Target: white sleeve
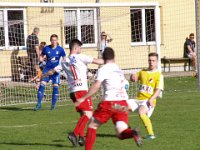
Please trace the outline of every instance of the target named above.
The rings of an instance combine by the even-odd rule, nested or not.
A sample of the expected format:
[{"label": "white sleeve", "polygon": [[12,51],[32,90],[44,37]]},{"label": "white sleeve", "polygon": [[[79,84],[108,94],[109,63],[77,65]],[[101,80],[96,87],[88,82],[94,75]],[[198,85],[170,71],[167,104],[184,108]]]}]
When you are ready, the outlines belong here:
[{"label": "white sleeve", "polygon": [[106,72],[104,68],[100,68],[97,73],[97,75],[96,80],[101,81],[101,82],[106,79]]},{"label": "white sleeve", "polygon": [[91,64],[92,63],[94,58],[92,58],[92,57],[81,54],[79,55],[80,57],[78,58],[82,59],[80,60],[86,64]]}]

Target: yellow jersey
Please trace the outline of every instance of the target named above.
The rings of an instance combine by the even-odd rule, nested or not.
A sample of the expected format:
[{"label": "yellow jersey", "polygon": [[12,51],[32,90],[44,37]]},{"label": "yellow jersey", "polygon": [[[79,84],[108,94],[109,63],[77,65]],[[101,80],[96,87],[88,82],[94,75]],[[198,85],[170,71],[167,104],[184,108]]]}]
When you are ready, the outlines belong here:
[{"label": "yellow jersey", "polygon": [[[153,94],[155,93],[156,89],[160,89],[163,90],[164,86],[163,75],[157,70],[153,71],[149,71],[145,69],[142,70],[135,75],[138,77],[139,85],[137,96],[137,99],[140,100],[146,100],[150,99]],[[154,100],[155,102],[156,104],[156,99]]]}]

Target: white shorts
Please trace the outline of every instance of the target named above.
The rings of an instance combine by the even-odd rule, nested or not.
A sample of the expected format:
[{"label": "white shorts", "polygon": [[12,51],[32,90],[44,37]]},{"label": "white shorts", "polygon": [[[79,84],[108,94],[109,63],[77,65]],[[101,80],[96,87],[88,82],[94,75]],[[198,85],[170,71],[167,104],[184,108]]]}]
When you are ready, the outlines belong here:
[{"label": "white shorts", "polygon": [[132,99],[128,99],[127,102],[129,106],[130,107],[132,112],[134,112],[136,109],[137,111],[140,106],[143,106],[148,109],[147,116],[150,117],[151,117],[152,114],[154,110],[154,107],[150,106],[147,105],[147,101],[149,100],[142,100]]}]

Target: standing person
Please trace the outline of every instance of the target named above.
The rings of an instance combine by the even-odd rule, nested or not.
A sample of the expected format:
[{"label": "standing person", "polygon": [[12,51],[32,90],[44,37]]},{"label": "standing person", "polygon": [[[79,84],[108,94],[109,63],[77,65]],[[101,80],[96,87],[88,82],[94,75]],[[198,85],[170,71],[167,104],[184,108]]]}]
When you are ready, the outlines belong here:
[{"label": "standing person", "polygon": [[26,41],[27,47],[27,54],[29,59],[30,65],[30,74],[32,77],[36,75],[35,65],[37,65],[39,61],[40,54],[39,47],[39,38],[38,40],[39,28],[37,27],[36,26],[33,30],[32,34],[28,36]]},{"label": "standing person", "polygon": [[[88,90],[87,77],[87,65],[92,63],[97,64],[103,64],[103,60],[101,59],[97,59],[81,54],[81,49],[82,43],[78,39],[74,39],[70,41],[69,46],[70,50],[70,54],[68,58],[66,58],[66,61],[61,62],[61,67],[59,66],[55,67],[52,71],[51,69],[47,74],[51,74],[55,72],[60,72],[62,69],[67,75],[68,82],[70,89],[70,96],[71,100],[75,103],[78,99],[86,94]],[[87,124],[92,115],[93,107],[92,101],[90,97],[86,97],[81,105],[76,107],[76,111],[80,113],[80,117],[76,126],[72,134],[69,134],[68,139],[70,140],[74,147],[75,147],[79,144],[80,146],[84,146],[85,142],[84,137],[84,131]]]},{"label": "standing person", "polygon": [[189,58],[192,59],[192,66],[195,72],[197,72],[197,59],[195,47],[194,34],[195,33],[191,33],[189,36],[189,38],[186,38],[186,40],[184,44],[184,56],[185,58]]},{"label": "standing person", "polygon": [[101,56],[103,54],[104,50],[108,45],[108,43],[112,42],[113,39],[108,35],[107,36],[106,32],[102,31],[104,32],[101,32],[101,50],[100,48]]},{"label": "standing person", "polygon": [[102,100],[95,111],[93,115],[93,118],[90,123],[88,129],[86,137],[86,141],[85,150],[92,150],[92,148],[95,142],[96,138],[96,131],[101,125],[105,123],[106,123],[111,117],[117,133],[118,138],[121,139],[133,138],[138,146],[142,146],[142,140],[137,130],[131,130],[128,126],[128,105],[126,101],[127,95],[126,91],[124,87],[124,82],[125,78],[123,73],[122,71],[115,62],[114,57],[114,52],[112,48],[108,47],[106,47],[103,53],[104,66],[98,70],[97,78],[95,82],[89,90],[86,95],[79,99],[78,100],[75,104],[75,106],[81,106],[85,99],[91,96],[97,92],[101,86],[102,83],[104,90],[104,94],[102,98]]},{"label": "standing person", "polygon": [[[42,63],[43,65],[44,59],[45,56],[46,58],[46,65],[42,73],[43,74],[47,73],[50,70],[58,66],[60,58],[62,57],[63,60],[65,60],[66,56],[64,49],[58,45],[58,37],[56,34],[52,34],[50,38],[51,45],[44,47],[40,56],[40,67]],[[58,86],[60,82],[60,74],[56,72],[54,74],[47,76],[46,77],[42,79],[38,92],[38,101],[36,106],[34,110],[36,111],[40,109],[41,107],[42,100],[44,95],[44,91],[45,89],[46,83],[52,80],[53,87],[52,100],[51,110],[53,110],[55,108],[56,102],[58,98],[59,90],[59,86]]]},{"label": "standing person", "polygon": [[139,115],[145,126],[148,133],[148,136],[147,134],[146,139],[153,139],[157,138],[155,137],[152,125],[150,118],[153,112],[156,105],[156,99],[161,93],[163,89],[163,76],[159,71],[157,68],[158,62],[158,54],[156,53],[150,53],[148,56],[148,65],[149,63],[148,69],[141,70],[141,71],[136,74],[132,74],[130,80],[131,78],[131,81],[135,82],[139,81],[139,90],[137,94],[137,98],[135,99],[130,99],[127,101],[129,105],[129,107],[132,112],[136,110],[138,110]]}]

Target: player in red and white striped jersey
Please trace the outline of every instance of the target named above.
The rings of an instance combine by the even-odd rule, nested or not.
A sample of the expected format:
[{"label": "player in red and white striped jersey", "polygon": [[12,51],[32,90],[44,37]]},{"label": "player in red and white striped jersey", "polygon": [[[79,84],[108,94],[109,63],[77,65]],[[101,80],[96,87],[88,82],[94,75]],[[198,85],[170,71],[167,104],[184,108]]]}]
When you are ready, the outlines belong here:
[{"label": "player in red and white striped jersey", "polygon": [[[101,59],[97,59],[81,54],[81,50],[82,42],[77,39],[73,39],[75,40],[70,41],[69,46],[70,50],[70,54],[66,60],[61,63],[61,66],[54,67],[54,71],[58,72],[62,70],[67,74],[68,83],[70,88],[70,97],[74,103],[80,98],[84,96],[87,92],[88,91],[87,76],[87,65],[91,63],[98,64],[104,64],[103,60]],[[76,111],[80,113],[81,116],[72,134],[69,134],[68,138],[72,143],[75,148],[79,143],[80,147],[84,145],[84,130],[87,123],[92,116],[93,108],[93,106],[92,101],[90,97],[87,97],[80,105],[76,107]]]},{"label": "player in red and white striped jersey", "polygon": [[115,126],[117,133],[118,138],[121,139],[133,138],[138,146],[141,146],[142,142],[142,140],[137,130],[131,130],[128,126],[128,105],[126,101],[127,99],[127,94],[124,86],[124,82],[125,78],[123,73],[122,71],[115,62],[114,57],[114,52],[112,48],[108,47],[106,47],[103,53],[103,58],[105,65],[101,68],[98,71],[97,78],[94,84],[89,90],[86,95],[79,99],[78,100],[75,104],[75,106],[81,106],[87,98],[91,96],[98,91],[101,86],[102,85],[104,89],[102,100],[93,115],[93,118],[89,125],[88,131],[87,132],[85,150],[92,150],[93,144],[95,143],[96,137],[96,131],[101,125],[105,123],[111,118]]}]

